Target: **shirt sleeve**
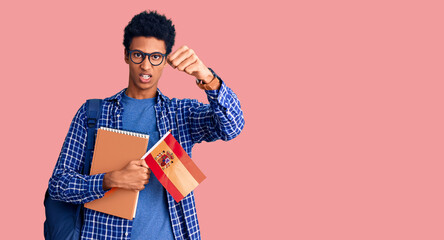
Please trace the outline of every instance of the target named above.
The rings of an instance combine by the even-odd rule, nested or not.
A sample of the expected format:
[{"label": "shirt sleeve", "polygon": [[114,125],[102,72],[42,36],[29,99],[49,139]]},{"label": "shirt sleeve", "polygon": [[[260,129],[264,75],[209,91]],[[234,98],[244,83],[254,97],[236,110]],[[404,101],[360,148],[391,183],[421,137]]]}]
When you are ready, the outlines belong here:
[{"label": "shirt sleeve", "polygon": [[210,142],[220,139],[226,141],[231,140],[240,134],[244,126],[245,121],[241,107],[240,102],[235,94],[225,83],[220,77],[215,74],[217,78],[221,81],[221,86],[219,90],[205,90],[209,103],[209,104],[196,103],[196,105],[190,109],[189,119],[191,131],[192,139],[195,144],[204,141]]},{"label": "shirt sleeve", "polygon": [[85,175],[81,174],[85,159],[86,152],[85,149],[87,138],[87,131],[85,122],[86,118],[86,104],[84,104],[77,112],[73,119],[63,145],[57,162],[52,176],[49,181],[49,194],[52,199],[71,203],[82,204],[103,197],[106,191],[103,190],[103,181],[104,173],[95,175]]}]

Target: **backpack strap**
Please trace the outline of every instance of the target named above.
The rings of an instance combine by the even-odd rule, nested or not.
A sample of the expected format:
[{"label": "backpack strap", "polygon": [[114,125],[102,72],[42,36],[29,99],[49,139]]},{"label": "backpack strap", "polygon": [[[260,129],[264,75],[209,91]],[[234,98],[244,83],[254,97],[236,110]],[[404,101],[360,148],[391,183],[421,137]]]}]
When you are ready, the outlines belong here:
[{"label": "backpack strap", "polygon": [[89,175],[90,171],[91,164],[92,158],[92,153],[94,149],[95,141],[95,136],[98,120],[100,119],[102,107],[102,99],[89,99],[86,104],[87,110],[87,140],[86,155],[85,162],[83,170],[83,174],[88,175]]}]

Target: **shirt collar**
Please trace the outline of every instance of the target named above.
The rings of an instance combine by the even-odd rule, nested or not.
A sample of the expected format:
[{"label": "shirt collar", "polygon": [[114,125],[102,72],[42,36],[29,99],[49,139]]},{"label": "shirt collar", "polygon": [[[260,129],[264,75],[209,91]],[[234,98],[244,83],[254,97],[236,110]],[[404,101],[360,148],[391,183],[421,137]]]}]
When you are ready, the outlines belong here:
[{"label": "shirt collar", "polygon": [[[121,102],[123,95],[124,95],[127,88],[125,88],[116,94],[108,98],[103,99],[106,101],[114,101],[119,103],[120,106]],[[157,91],[157,105],[159,105],[165,102],[169,101],[169,98],[162,94],[162,93],[158,88]]]}]

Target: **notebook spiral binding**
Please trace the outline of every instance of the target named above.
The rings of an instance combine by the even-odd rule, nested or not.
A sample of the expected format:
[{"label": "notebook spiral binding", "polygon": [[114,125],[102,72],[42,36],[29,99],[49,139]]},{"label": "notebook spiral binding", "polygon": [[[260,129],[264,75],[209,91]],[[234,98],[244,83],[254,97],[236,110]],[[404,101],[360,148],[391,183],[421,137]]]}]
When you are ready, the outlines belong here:
[{"label": "notebook spiral binding", "polygon": [[115,129],[104,127],[100,127],[100,129],[113,132],[117,133],[124,134],[132,136],[141,137],[139,138],[144,138],[148,139],[149,137],[149,135],[140,133],[132,132],[123,130]]}]

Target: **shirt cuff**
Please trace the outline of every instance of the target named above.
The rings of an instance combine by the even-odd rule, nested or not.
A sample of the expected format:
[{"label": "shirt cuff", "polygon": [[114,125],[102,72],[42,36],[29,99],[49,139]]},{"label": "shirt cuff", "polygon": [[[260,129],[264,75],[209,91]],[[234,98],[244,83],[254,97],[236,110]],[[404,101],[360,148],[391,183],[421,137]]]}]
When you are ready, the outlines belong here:
[{"label": "shirt cuff", "polygon": [[105,173],[100,173],[102,174],[98,174],[89,176],[87,184],[88,184],[88,192],[90,192],[92,198],[97,199],[103,197],[106,192],[110,190],[103,190],[103,180]]},{"label": "shirt cuff", "polygon": [[221,86],[219,90],[205,90],[206,94],[207,94],[209,103],[219,105],[227,109],[229,108],[229,101],[230,103],[229,97],[230,99],[229,89],[224,82],[220,79],[219,79],[221,82]]}]

